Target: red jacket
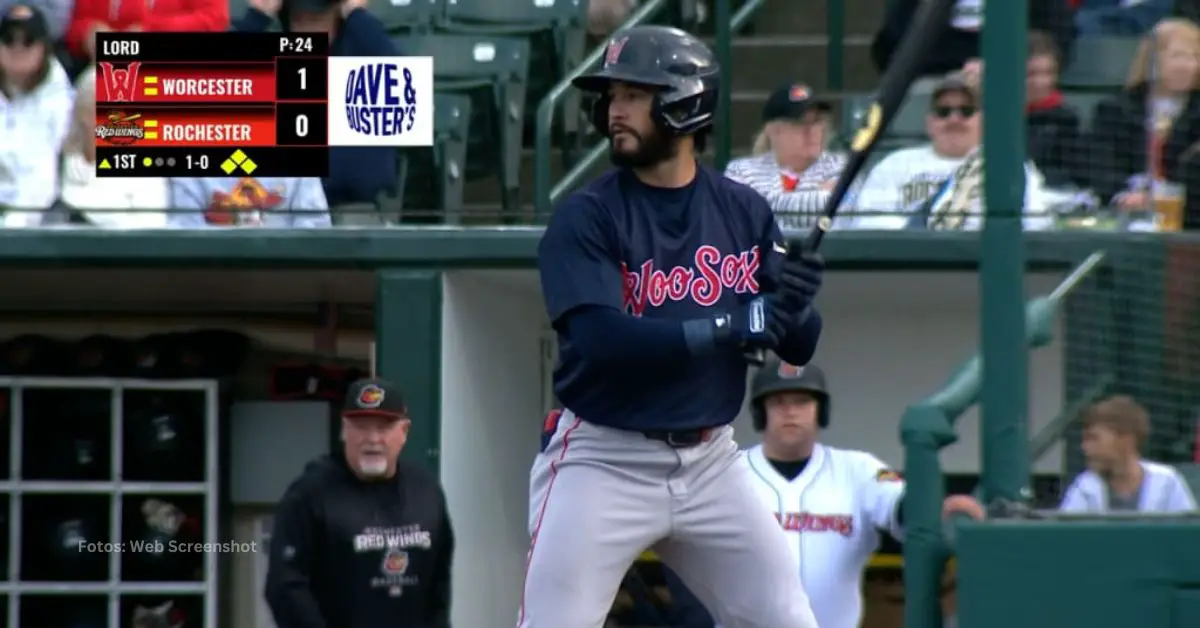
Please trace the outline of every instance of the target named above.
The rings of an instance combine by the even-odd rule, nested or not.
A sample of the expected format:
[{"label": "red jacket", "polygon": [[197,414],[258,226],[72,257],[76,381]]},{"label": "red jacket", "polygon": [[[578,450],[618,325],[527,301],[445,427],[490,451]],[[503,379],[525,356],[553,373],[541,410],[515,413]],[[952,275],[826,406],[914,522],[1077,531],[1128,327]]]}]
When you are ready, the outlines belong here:
[{"label": "red jacket", "polygon": [[98,22],[106,24],[114,30],[122,31],[136,25],[144,31],[217,32],[228,30],[230,22],[228,0],[120,0],[76,0],[65,38],[68,47],[72,54],[81,58],[86,57],[83,44],[91,29]]}]

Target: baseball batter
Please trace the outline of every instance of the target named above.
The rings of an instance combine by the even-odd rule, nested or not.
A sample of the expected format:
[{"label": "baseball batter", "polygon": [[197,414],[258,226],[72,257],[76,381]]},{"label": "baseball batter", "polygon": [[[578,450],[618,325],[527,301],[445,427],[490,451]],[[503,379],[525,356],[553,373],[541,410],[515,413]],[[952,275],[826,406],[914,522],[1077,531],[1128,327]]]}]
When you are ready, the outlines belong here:
[{"label": "baseball batter", "polygon": [[[882,531],[904,540],[902,504],[906,485],[899,475],[870,453],[831,447],[817,443],[818,431],[830,424],[830,398],[823,371],[813,363],[801,368],[774,358],[756,374],[751,391],[751,412],[755,428],[763,432],[764,442],[744,453],[754,476],[757,496],[775,513],[791,548],[790,558],[799,563],[799,573],[820,628],[857,628],[863,616],[862,575],[871,556],[878,548]],[[970,496],[949,496],[944,505],[944,513],[961,512],[980,520],[985,515],[981,506]]]},{"label": "baseball batter", "polygon": [[575,79],[575,86],[598,96],[592,115],[597,130],[609,137],[615,169],[568,197],[556,210],[539,247],[539,266],[545,302],[561,348],[553,383],[564,409],[547,420],[544,447],[531,472],[531,541],[519,628],[600,628],[624,574],[639,553],[651,546],[728,628],[814,628],[816,624],[780,527],[752,490],[754,480],[739,454],[729,426],[742,405],[747,373],[744,350],[769,348],[797,363],[806,363],[816,348],[822,320],[811,304],[821,284],[823,265],[815,255],[789,262],[781,253],[784,244],[769,207],[758,193],[697,162],[717,106],[719,69],[710,50],[695,37],[676,29],[647,25],[618,32],[608,44],[601,70]]}]

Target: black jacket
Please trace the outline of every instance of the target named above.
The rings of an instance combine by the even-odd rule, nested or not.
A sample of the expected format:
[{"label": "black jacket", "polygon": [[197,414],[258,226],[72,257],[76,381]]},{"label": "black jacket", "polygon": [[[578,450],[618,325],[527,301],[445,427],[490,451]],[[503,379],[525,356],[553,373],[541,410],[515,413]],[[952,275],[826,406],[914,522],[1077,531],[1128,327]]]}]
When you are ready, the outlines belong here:
[{"label": "black jacket", "polygon": [[[960,69],[967,60],[980,57],[980,33],[958,30],[947,25],[919,73],[923,76],[941,75]],[[883,24],[872,42],[871,56],[876,68],[881,74],[885,72],[900,44],[902,38],[911,25],[922,0],[892,0],[887,3],[888,7]],[[1077,34],[1068,0],[1029,0],[1029,28],[1047,32],[1053,37],[1060,50],[1060,67],[1067,67],[1070,49]]]},{"label": "black jacket", "polygon": [[1084,139],[1080,129],[1080,120],[1076,112],[1068,106],[1060,106],[1032,110],[1027,113],[1027,154],[1043,175],[1048,186],[1061,187],[1071,184],[1082,187],[1087,185],[1086,173],[1082,172],[1081,164],[1086,163]]},{"label": "black jacket", "polygon": [[449,628],[451,561],[455,544],[443,493],[433,475],[419,467],[401,462],[393,480],[367,483],[354,476],[341,455],[330,455],[312,461],[287,490],[275,512],[265,596],[278,628]]},{"label": "black jacket", "polygon": [[[1148,86],[1139,85],[1097,104],[1093,117],[1091,135],[1087,160],[1091,185],[1103,202],[1109,203],[1114,195],[1126,189],[1129,176],[1148,172],[1147,100]],[[1194,93],[1175,122],[1163,150],[1163,174],[1170,180],[1178,175],[1174,172],[1178,157],[1187,144],[1182,144],[1184,138],[1193,132],[1189,121],[1194,115],[1199,117],[1200,101]],[[1200,132],[1200,126],[1196,126],[1194,132]]]}]

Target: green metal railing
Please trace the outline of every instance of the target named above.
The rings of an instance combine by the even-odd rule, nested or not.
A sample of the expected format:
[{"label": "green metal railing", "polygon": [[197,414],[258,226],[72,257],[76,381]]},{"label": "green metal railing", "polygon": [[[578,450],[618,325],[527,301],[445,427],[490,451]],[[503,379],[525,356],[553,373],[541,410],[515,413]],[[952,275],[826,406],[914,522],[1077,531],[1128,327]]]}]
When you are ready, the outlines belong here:
[{"label": "green metal railing", "polygon": [[[984,356],[976,355],[963,364],[942,389],[922,401],[907,408],[900,422],[900,433],[904,451],[904,469],[909,488],[905,496],[906,540],[903,548],[905,573],[905,626],[917,628],[941,626],[940,596],[943,571],[951,549],[947,542],[953,527],[948,530],[942,523],[942,506],[946,489],[938,452],[957,441],[956,422],[970,408],[979,402],[984,389]],[[1024,351],[1047,346],[1053,339],[1056,319],[1066,297],[1102,264],[1107,254],[1096,251],[1078,266],[1048,295],[1031,300],[1024,308]],[[1029,461],[1029,447],[1006,448],[1007,442],[995,437],[999,421],[985,422],[981,419],[981,459],[1006,456]],[[986,473],[981,477],[982,497],[990,498],[988,487],[993,481]],[[1044,434],[1029,445],[1043,448]],[[1026,464],[1023,492],[1027,493],[1029,468]],[[1007,373],[991,373],[988,377],[1013,377]],[[1008,465],[997,465],[1000,470],[1007,470]],[[1018,432],[1023,439],[1024,430],[1006,430]],[[1005,451],[993,451],[1003,446]]]},{"label": "green metal railing", "polygon": [[[555,204],[570,190],[577,186],[582,178],[608,152],[607,140],[599,141],[584,153],[568,172],[556,183],[552,181],[551,160],[554,118],[571,86],[571,81],[597,64],[605,51],[603,43],[588,54],[585,60],[547,94],[539,104],[536,116],[534,175],[534,201],[536,213],[540,216],[550,216]],[[725,68],[731,68],[731,46],[732,34],[744,28],[766,0],[750,0],[731,16],[731,0],[717,0],[715,9],[717,50],[718,62]],[[722,72],[721,96],[716,126],[717,163],[722,167],[728,161],[731,150],[732,129],[729,123],[731,107],[731,86],[730,71]],[[620,28],[628,28],[642,24],[658,16],[668,5],[668,0],[650,0],[638,8]]]}]

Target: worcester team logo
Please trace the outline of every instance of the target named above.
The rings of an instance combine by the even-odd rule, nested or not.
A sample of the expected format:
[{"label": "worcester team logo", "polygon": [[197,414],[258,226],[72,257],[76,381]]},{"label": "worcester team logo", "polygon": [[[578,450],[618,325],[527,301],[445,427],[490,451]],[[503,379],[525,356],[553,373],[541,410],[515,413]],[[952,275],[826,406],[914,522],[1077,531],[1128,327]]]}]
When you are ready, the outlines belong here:
[{"label": "worcester team logo", "polygon": [[328,124],[330,146],[433,146],[433,57],[330,57],[329,62]]}]

